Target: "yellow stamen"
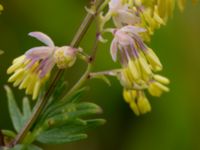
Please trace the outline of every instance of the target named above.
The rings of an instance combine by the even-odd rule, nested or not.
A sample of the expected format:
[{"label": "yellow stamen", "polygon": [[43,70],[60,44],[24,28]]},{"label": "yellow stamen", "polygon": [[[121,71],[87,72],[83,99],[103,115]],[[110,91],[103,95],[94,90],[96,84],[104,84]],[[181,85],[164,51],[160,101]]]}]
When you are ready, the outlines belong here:
[{"label": "yellow stamen", "polygon": [[23,69],[20,69],[16,71],[8,80],[8,82],[13,82],[17,80],[19,77],[20,79],[22,75],[23,77],[24,71]]},{"label": "yellow stamen", "polygon": [[33,92],[33,95],[32,99],[34,100],[38,97],[41,86],[41,84],[40,80],[38,80],[35,85]]},{"label": "yellow stamen", "polygon": [[151,106],[148,100],[145,95],[141,94],[143,95],[139,96],[138,101],[138,107],[141,114],[144,114],[151,111]]},{"label": "yellow stamen", "polygon": [[167,78],[159,75],[154,75],[154,79],[159,82],[165,84],[169,84],[170,82],[171,81]]}]

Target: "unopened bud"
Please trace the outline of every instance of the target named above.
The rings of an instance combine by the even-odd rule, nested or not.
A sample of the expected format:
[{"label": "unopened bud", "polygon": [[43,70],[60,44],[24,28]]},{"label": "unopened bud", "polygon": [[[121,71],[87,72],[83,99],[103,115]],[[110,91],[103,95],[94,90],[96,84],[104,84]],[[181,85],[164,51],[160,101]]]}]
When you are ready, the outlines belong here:
[{"label": "unopened bud", "polygon": [[57,66],[60,69],[65,69],[70,67],[73,66],[76,60],[76,54],[77,50],[73,48],[68,46],[63,46],[65,47],[59,47],[61,48],[57,49],[54,55]]}]

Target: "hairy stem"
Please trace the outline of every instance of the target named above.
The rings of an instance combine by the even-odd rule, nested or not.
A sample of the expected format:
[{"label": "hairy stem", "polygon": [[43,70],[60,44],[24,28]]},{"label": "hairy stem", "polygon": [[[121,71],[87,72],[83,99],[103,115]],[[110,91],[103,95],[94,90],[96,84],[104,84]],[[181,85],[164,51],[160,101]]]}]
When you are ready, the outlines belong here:
[{"label": "hairy stem", "polygon": [[[32,114],[32,115],[25,125],[16,137],[11,143],[9,146],[12,147],[17,144],[20,143],[22,143],[27,134],[33,125],[40,115],[42,111],[42,110],[46,105],[52,92],[54,91],[59,79],[60,79],[64,72],[64,70],[58,70],[54,79],[53,80],[44,96],[38,101]],[[95,14],[91,14],[89,11],[84,20],[79,28],[70,45],[73,47],[78,47],[85,34],[93,21],[95,17]],[[91,67],[89,64],[87,70],[79,81],[77,85],[72,88],[71,92],[75,91],[73,90],[79,88],[79,86],[87,77],[87,73],[88,75]],[[95,0],[94,6],[96,9],[96,13],[97,13],[99,8],[103,2],[105,0],[97,0],[96,2]],[[70,95],[70,90],[69,93]]]}]

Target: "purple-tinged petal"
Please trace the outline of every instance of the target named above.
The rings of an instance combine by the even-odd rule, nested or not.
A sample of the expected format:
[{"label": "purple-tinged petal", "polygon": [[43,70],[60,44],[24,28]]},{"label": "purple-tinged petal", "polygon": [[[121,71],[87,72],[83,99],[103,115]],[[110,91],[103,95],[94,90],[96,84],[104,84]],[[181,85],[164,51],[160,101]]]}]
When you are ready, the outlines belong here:
[{"label": "purple-tinged petal", "polygon": [[42,78],[48,74],[49,73],[50,73],[55,64],[54,60],[53,59],[49,59],[45,61],[44,60],[44,64],[43,62],[39,68],[42,69],[39,71],[41,71],[39,76],[41,77],[39,78]]},{"label": "purple-tinged petal", "polygon": [[30,31],[29,36],[33,37],[37,39],[43,43],[50,47],[54,47],[55,46],[54,43],[50,37],[45,34],[41,32],[31,32]]},{"label": "purple-tinged petal", "polygon": [[111,11],[115,12],[122,7],[122,5],[121,0],[111,0],[109,3],[109,7]]},{"label": "purple-tinged petal", "polygon": [[40,59],[36,58],[34,59],[32,59],[26,67],[26,69],[29,69]]},{"label": "purple-tinged petal", "polygon": [[139,36],[135,35],[133,35],[133,37],[137,43],[140,49],[144,51],[144,53],[147,49],[147,47],[143,41]]},{"label": "purple-tinged petal", "polygon": [[128,33],[137,34],[144,32],[146,32],[146,29],[140,27],[128,25],[128,26],[123,27],[121,30]]},{"label": "purple-tinged petal", "polygon": [[54,48],[49,47],[45,46],[40,46],[42,47],[38,47],[32,48],[25,53],[26,57],[31,59],[40,58],[38,59],[43,59],[48,57],[53,53],[54,49]]},{"label": "purple-tinged petal", "polygon": [[120,59],[121,63],[123,66],[127,66],[128,62],[130,58],[128,54],[127,56],[127,51],[128,53],[127,48],[129,47],[124,47],[123,45],[123,47],[120,45],[118,45],[120,52]]},{"label": "purple-tinged petal", "polygon": [[119,44],[123,46],[128,46],[131,41],[132,43],[132,38],[127,34],[124,32],[120,30],[118,30],[115,34],[115,36],[118,40]]},{"label": "purple-tinged petal", "polygon": [[111,54],[113,60],[116,61],[117,59],[117,53],[118,49],[117,45],[118,41],[115,37],[113,41],[112,41],[110,50]]},{"label": "purple-tinged petal", "polygon": [[136,42],[132,43],[131,42],[130,47],[132,51],[133,56],[136,58],[138,58],[139,57],[138,52],[136,49],[135,44],[134,46],[135,43]]}]

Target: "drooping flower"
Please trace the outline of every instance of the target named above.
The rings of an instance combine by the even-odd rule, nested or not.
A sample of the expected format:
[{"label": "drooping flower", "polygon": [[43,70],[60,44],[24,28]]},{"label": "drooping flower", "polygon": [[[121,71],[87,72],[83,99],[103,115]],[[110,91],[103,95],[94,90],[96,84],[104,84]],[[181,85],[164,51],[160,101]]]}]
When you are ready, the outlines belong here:
[{"label": "drooping flower", "polygon": [[113,19],[114,23],[116,27],[121,27],[125,25],[134,25],[140,22],[140,19],[138,15],[137,14],[136,10],[132,8],[129,8],[129,5],[127,3],[123,3],[123,0],[111,0],[109,4],[109,12],[111,15]]},{"label": "drooping flower", "polygon": [[142,32],[143,33],[147,31],[143,28],[132,26],[126,26],[120,29],[116,29],[114,32],[114,38],[111,45],[111,54],[114,61],[119,60],[122,66],[121,72],[118,73],[118,78],[124,88],[124,97],[126,101],[130,104],[130,106],[137,115],[143,114],[150,111],[151,107],[145,95],[145,90],[148,90],[152,96],[160,96],[163,92],[167,92],[170,90],[164,84],[169,84],[169,80],[166,78],[153,73],[162,70],[162,65],[159,59],[152,49],[149,48],[143,41],[141,37]]},{"label": "drooping flower", "polygon": [[148,79],[152,77],[152,71],[158,71],[162,70],[162,64],[161,64],[159,59],[156,55],[143,41],[139,33],[143,33],[147,31],[146,30],[142,28],[134,26],[126,26],[118,30],[117,28],[115,32],[114,33],[114,38],[111,45],[111,55],[114,61],[116,61],[118,56],[123,68],[127,68],[129,73],[130,74],[131,74],[133,78],[136,82],[142,80],[150,80]]},{"label": "drooping flower", "polygon": [[12,66],[8,68],[7,73],[10,74],[14,73],[13,74],[9,79],[8,81],[10,82],[14,82],[14,86],[19,86],[19,89],[26,89],[26,94],[29,94],[33,96],[32,98],[35,99],[37,98],[40,90],[42,86],[47,80],[48,79],[52,69],[55,65],[55,61],[53,57],[56,48],[52,40],[46,35],[40,32],[32,32],[28,35],[34,37],[42,42],[48,46],[42,46],[33,48],[29,50],[23,55],[19,57],[14,60]]},{"label": "drooping flower", "polygon": [[[8,68],[7,73],[10,74],[14,74],[9,78],[8,82],[14,82],[14,86],[19,86],[19,89],[26,89],[26,94],[28,94],[32,95],[32,99],[36,99],[40,93],[41,87],[45,84],[48,79],[55,64],[58,63],[58,67],[59,67],[62,60],[59,60],[59,58],[55,59],[55,54],[57,50],[60,51],[60,49],[64,49],[67,52],[66,47],[56,47],[53,41],[46,34],[39,32],[31,32],[29,35],[36,38],[37,39],[46,45],[46,46],[35,47],[30,49],[23,55],[15,59],[14,60],[12,66]],[[69,59],[67,62],[65,60],[63,63],[62,69],[64,69],[63,65],[67,66],[66,65],[65,63],[71,63]],[[62,57],[72,57],[70,53],[68,52],[67,54]],[[69,49],[68,47],[69,52],[72,49],[75,51],[73,48]],[[76,57],[75,55],[72,56]],[[67,55],[70,54],[70,56]]]}]

